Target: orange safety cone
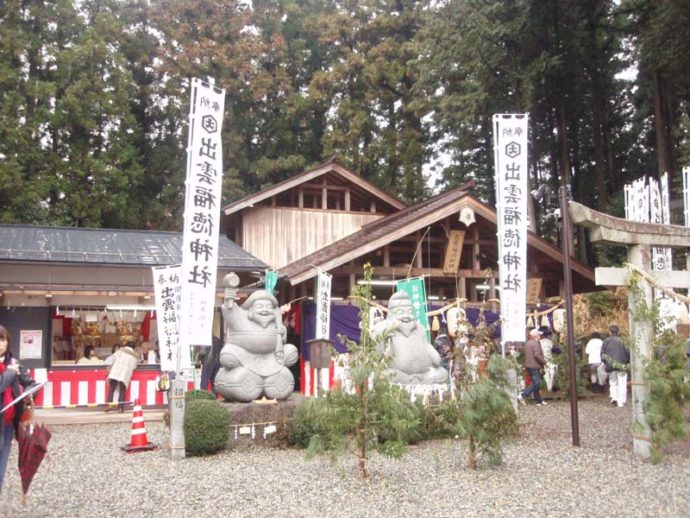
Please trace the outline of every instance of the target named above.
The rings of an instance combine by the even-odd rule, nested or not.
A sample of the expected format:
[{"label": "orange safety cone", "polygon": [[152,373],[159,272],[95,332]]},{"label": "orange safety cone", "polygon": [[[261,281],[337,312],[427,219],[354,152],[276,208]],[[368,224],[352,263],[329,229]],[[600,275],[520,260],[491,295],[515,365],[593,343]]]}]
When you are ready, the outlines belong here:
[{"label": "orange safety cone", "polygon": [[140,451],[146,451],[156,449],[157,445],[148,441],[142,409],[139,399],[135,399],[134,402],[131,436],[131,441],[129,445],[122,447],[122,449],[129,453]]}]

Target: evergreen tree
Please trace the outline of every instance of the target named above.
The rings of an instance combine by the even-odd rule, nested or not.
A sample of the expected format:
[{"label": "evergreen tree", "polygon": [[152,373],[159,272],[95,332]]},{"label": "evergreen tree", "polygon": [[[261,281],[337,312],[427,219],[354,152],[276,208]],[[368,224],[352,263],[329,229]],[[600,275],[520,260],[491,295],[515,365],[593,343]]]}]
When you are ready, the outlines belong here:
[{"label": "evergreen tree", "polygon": [[54,167],[58,179],[56,199],[51,200],[52,208],[58,219],[68,224],[80,226],[122,228],[135,228],[141,219],[142,207],[137,203],[136,192],[140,189],[143,172],[140,162],[140,151],[136,145],[135,136],[138,129],[129,104],[132,93],[132,77],[119,50],[119,37],[122,31],[119,15],[120,2],[92,1],[80,3],[80,16],[75,23],[85,19],[83,28],[77,25],[78,35],[72,43],[55,54],[57,73],[57,89],[61,94],[55,98],[54,123],[56,127],[54,149],[60,160]]},{"label": "evergreen tree", "polygon": [[457,436],[467,441],[467,456],[469,469],[476,469],[479,457],[486,457],[490,465],[499,465],[502,461],[502,444],[504,440],[514,435],[517,431],[517,418],[508,394],[507,362],[497,353],[490,357],[487,368],[487,374],[479,377],[476,382],[466,385],[462,393],[460,403],[460,411],[453,429]]},{"label": "evergreen tree", "polygon": [[419,52],[417,36],[422,24],[423,3],[411,0],[377,2],[365,1],[334,3],[332,11],[325,10],[321,18],[322,41],[329,49],[328,68],[314,75],[310,95],[319,100],[330,99],[329,122],[330,130],[323,136],[326,154],[339,154],[347,165],[383,189],[409,202],[419,201],[428,194],[422,165],[427,161],[428,129],[423,120],[427,112],[423,97],[417,93],[419,70],[417,63]]},{"label": "evergreen tree", "polygon": [[662,2],[647,0],[626,0],[621,3],[619,11],[631,23],[627,26],[634,56],[639,69],[638,77],[640,117],[649,121],[641,128],[646,134],[646,144],[655,149],[657,173],[669,172],[671,183],[680,184],[677,174],[679,170],[678,164],[687,162],[690,157],[690,147],[688,143],[688,118],[690,114],[690,43],[687,37],[687,28],[690,21],[690,10],[686,0],[670,0]]},{"label": "evergreen tree", "polygon": [[[55,54],[71,42],[73,36],[71,22],[77,16],[69,1],[50,2],[9,0],[0,4],[0,208],[0,222],[50,223],[55,219],[50,208],[56,192],[54,168],[61,159],[56,153],[56,131],[53,123],[55,98],[59,93],[56,77],[56,65]],[[53,24],[59,18],[64,24]]]},{"label": "evergreen tree", "polygon": [[[354,394],[348,394],[338,390],[331,391],[325,399],[320,398],[301,405],[294,417],[297,439],[302,443],[308,442],[308,454],[314,454],[329,450],[337,454],[353,446],[358,460],[358,470],[361,478],[368,477],[367,460],[371,449],[398,459],[405,453],[407,443],[414,439],[421,422],[421,412],[409,399],[409,395],[397,386],[392,386],[386,372],[390,359],[384,355],[382,344],[388,335],[380,337],[381,343],[371,335],[369,304],[372,292],[370,284],[356,286],[354,295],[360,308],[360,339],[358,343],[341,336],[348,349],[348,372],[354,388]],[[364,268],[364,279],[370,282],[374,270],[367,264]]]}]

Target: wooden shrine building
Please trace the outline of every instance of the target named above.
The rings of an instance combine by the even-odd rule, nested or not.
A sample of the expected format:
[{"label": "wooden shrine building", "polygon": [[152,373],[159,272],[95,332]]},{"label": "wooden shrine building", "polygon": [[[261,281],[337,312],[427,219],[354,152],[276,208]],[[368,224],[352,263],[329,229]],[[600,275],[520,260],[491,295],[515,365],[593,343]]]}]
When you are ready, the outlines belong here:
[{"label": "wooden shrine building", "polygon": [[[317,167],[225,207],[227,234],[234,242],[278,271],[290,290],[280,289],[282,302],[313,295],[315,277],[319,269],[332,274],[332,298],[346,298],[363,275],[363,265],[368,262],[374,267],[375,296],[387,299],[394,290],[395,281],[409,277],[424,276],[429,299],[465,298],[471,303],[498,296],[498,258],[496,211],[471,195],[472,181],[409,207],[383,192],[360,176],[344,168],[332,159]],[[562,250],[530,231],[528,238],[528,291],[538,300],[564,296]],[[573,285],[575,293],[596,291],[593,270],[573,259]]]}]

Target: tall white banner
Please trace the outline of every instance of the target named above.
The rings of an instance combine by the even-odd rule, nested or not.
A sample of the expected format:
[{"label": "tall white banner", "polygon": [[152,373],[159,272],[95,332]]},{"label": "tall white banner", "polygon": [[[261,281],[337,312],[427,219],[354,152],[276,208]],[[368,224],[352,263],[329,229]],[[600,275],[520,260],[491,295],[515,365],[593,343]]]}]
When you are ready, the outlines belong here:
[{"label": "tall white banner", "polygon": [[[683,192],[684,222],[686,227],[690,227],[690,167],[683,167],[682,170]],[[687,306],[689,310],[690,306]]]},{"label": "tall white banner", "polygon": [[329,339],[330,335],[330,315],[331,293],[331,286],[332,276],[328,273],[319,270],[317,278],[317,297],[316,320],[315,338],[320,339]]},{"label": "tall white banner", "polygon": [[225,90],[216,88],[194,77],[191,81],[191,94],[184,221],[181,281],[182,285],[181,314],[183,320],[180,338],[183,347],[194,345],[211,345],[216,289],[222,178],[222,153],[221,132],[223,119]]},{"label": "tall white banner", "polygon": [[493,115],[497,211],[497,232],[499,251],[501,330],[501,341],[526,341],[527,237],[528,155],[528,114],[497,114]]},{"label": "tall white banner", "polygon": [[[155,297],[160,361],[162,371],[180,371],[191,367],[189,350],[181,351],[179,338],[181,289],[180,277],[181,273],[181,265],[171,265],[173,266],[152,267],[152,274]],[[178,368],[178,358],[180,363]]]}]

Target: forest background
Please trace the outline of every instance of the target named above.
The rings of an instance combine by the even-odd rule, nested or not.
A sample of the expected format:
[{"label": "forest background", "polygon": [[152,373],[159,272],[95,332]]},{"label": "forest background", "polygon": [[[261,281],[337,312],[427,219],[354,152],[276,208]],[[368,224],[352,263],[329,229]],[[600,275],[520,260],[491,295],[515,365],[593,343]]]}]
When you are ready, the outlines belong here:
[{"label": "forest background", "polygon": [[[180,229],[182,222],[190,77],[212,78],[227,91],[223,137],[223,201],[227,203],[298,173],[336,154],[341,163],[405,202],[414,202],[475,177],[475,195],[491,205],[493,201],[492,114],[530,112],[530,182],[538,233],[556,242],[557,188],[569,184],[573,200],[609,213],[623,215],[623,184],[644,175],[670,174],[673,200],[681,197],[681,167],[690,163],[690,0],[275,0],[5,0],[0,3],[0,222],[116,228]],[[591,265],[607,261],[605,256],[596,257],[583,229],[577,229],[578,257]]]}]

